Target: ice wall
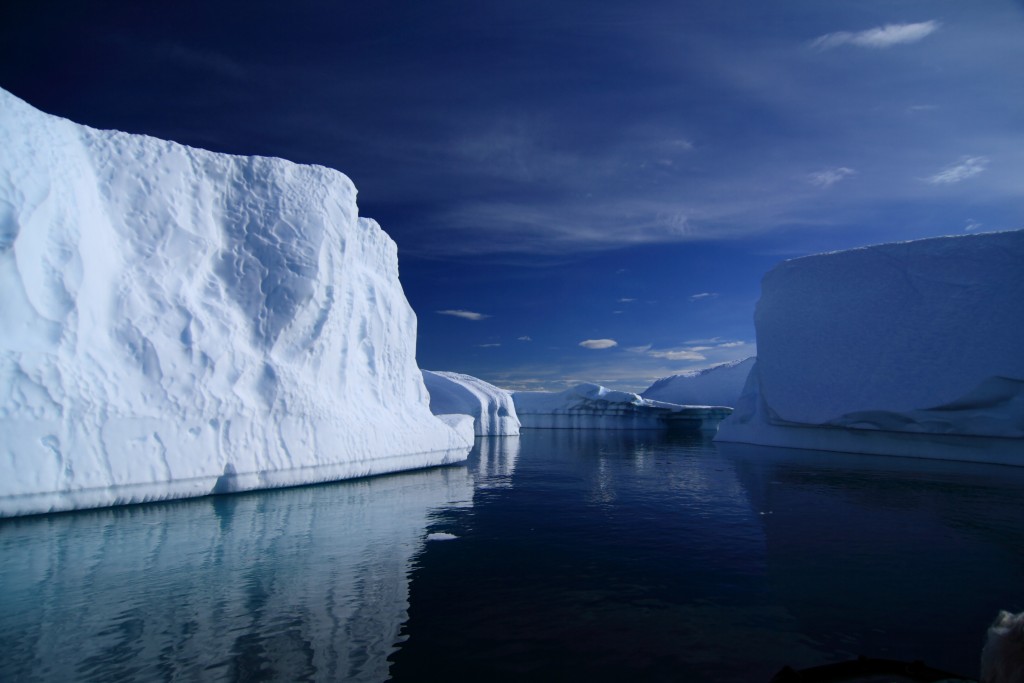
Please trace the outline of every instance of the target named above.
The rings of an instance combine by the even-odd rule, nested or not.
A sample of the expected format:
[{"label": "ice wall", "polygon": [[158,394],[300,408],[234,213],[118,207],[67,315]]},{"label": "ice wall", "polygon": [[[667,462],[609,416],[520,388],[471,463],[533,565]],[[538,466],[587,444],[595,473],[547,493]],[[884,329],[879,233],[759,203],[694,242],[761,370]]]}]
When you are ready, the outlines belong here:
[{"label": "ice wall", "polygon": [[1024,464],[1024,230],[896,243],[785,261],[765,276],[755,318],[759,355],[734,415],[721,425],[718,440],[836,450]]},{"label": "ice wall", "polygon": [[358,217],[353,184],[338,171],[276,159],[216,154],[149,137],[91,129],[37,111],[7,92],[0,91],[0,420],[0,516],[315,482],[464,460],[466,440],[432,415],[415,358],[416,319],[398,283],[396,246],[374,221]]},{"label": "ice wall", "polygon": [[473,417],[475,436],[519,435],[520,424],[510,392],[503,390],[475,377],[463,374],[448,372],[434,372],[422,370],[424,382],[429,394],[431,411],[435,414],[465,414]]},{"label": "ice wall", "polygon": [[644,398],[683,405],[735,406],[755,359],[751,358],[721,364],[709,368],[671,376],[659,379],[640,395]]},{"label": "ice wall", "polygon": [[516,391],[512,395],[522,428],[589,429],[665,429],[670,428],[693,431],[714,431],[722,419],[732,412],[728,407],[684,406],[645,399],[630,392],[611,390],[596,384],[584,383],[561,392]]}]

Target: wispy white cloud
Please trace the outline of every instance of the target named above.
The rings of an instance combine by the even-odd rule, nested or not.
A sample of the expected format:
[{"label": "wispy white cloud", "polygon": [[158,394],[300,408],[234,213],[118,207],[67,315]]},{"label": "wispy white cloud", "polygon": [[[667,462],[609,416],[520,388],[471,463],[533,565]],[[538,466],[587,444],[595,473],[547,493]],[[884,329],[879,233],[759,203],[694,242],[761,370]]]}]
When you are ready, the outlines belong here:
[{"label": "wispy white cloud", "polygon": [[502,345],[499,343],[484,343],[486,344],[481,344],[477,346],[480,348],[492,348],[499,347]]},{"label": "wispy white cloud", "polygon": [[649,343],[648,345],[629,347],[626,350],[633,353],[655,358],[673,361],[701,361],[707,359],[702,353],[713,348],[709,346],[689,346],[680,348],[662,349],[654,349]]},{"label": "wispy white cloud", "polygon": [[525,335],[517,338],[518,341],[522,341],[527,342],[532,341],[532,337]]},{"label": "wispy white cloud", "polygon": [[589,349],[605,349],[614,347],[618,345],[617,341],[610,339],[590,339],[579,342],[579,346]]},{"label": "wispy white cloud", "polygon": [[857,32],[840,31],[823,35],[811,41],[811,47],[820,50],[825,50],[847,45],[876,49],[887,48],[896,45],[913,43],[921,40],[939,29],[940,23],[934,20],[924,22],[901,24],[891,24]]},{"label": "wispy white cloud", "polygon": [[469,320],[478,321],[491,317],[488,315],[472,311],[453,309],[435,311],[440,314],[457,317]]},{"label": "wispy white cloud", "polygon": [[633,302],[637,299],[633,298],[621,298],[617,300],[620,303],[628,303]]},{"label": "wispy white cloud", "polygon": [[706,356],[702,354],[699,350],[691,349],[670,349],[668,350],[650,350],[645,354],[651,357],[674,361],[699,361],[706,360]]},{"label": "wispy white cloud", "polygon": [[973,219],[968,219],[964,228],[964,232],[969,232],[977,230],[984,226],[983,224]]},{"label": "wispy white cloud", "polygon": [[934,175],[927,178],[926,181],[932,184],[952,184],[957,183],[982,173],[985,169],[988,163],[988,158],[981,156],[976,157],[965,157],[961,161],[947,167]]},{"label": "wispy white cloud", "polygon": [[741,347],[746,345],[746,342],[740,341],[731,341],[717,344],[717,348],[736,348]]},{"label": "wispy white cloud", "polygon": [[807,176],[810,183],[819,187],[828,188],[846,178],[856,174],[856,170],[846,167],[839,167],[831,169],[827,169],[811,173]]},{"label": "wispy white cloud", "polygon": [[719,295],[715,292],[702,292],[700,293],[694,294],[689,297],[689,301],[699,301],[699,300],[715,298]]}]

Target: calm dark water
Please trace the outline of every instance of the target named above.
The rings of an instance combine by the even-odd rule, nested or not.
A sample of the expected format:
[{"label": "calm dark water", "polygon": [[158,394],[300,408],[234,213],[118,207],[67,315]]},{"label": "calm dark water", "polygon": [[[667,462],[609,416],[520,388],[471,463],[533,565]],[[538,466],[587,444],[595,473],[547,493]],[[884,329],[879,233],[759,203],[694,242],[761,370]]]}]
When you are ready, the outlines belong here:
[{"label": "calm dark water", "polygon": [[715,445],[703,439],[652,433],[554,430],[480,441],[467,467],[451,467],[328,485],[0,522],[0,680],[271,680],[458,681],[505,680],[766,681],[781,665],[809,666],[859,655],[913,659],[974,676],[986,626],[999,608],[1024,610],[1024,468]]}]

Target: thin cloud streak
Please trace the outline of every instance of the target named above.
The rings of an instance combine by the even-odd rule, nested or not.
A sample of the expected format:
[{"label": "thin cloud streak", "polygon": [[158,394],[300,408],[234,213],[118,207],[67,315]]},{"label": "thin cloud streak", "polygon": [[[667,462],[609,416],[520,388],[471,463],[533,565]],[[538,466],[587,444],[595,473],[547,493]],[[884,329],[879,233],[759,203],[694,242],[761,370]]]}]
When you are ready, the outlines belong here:
[{"label": "thin cloud streak", "polygon": [[822,35],[811,42],[811,47],[818,50],[826,50],[835,48],[845,45],[851,45],[873,49],[884,49],[895,45],[916,43],[939,29],[940,23],[934,20],[924,22],[905,24],[891,24],[858,32],[843,31]]},{"label": "thin cloud streak", "polygon": [[927,183],[940,185],[953,184],[957,183],[982,173],[985,169],[988,163],[988,159],[982,156],[965,158],[959,162],[947,167],[934,175],[926,179]]},{"label": "thin cloud streak", "polygon": [[456,317],[474,321],[481,321],[492,316],[472,311],[453,309],[448,310],[441,310],[435,311],[439,314]]},{"label": "thin cloud streak", "polygon": [[844,179],[856,174],[856,170],[846,167],[838,167],[838,168],[822,170],[809,174],[808,181],[813,185],[824,188],[828,188]]}]

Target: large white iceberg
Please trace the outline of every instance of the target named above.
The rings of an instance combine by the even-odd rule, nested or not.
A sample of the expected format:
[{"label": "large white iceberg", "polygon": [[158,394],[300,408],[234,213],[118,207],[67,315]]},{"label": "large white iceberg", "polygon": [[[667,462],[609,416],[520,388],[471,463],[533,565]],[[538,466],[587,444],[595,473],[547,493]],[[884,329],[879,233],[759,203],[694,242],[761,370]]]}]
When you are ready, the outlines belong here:
[{"label": "large white iceberg", "polygon": [[0,94],[0,364],[0,516],[324,481],[451,462],[467,457],[466,437],[429,413],[427,394],[414,358],[416,319],[399,285],[396,244],[373,221],[358,217],[353,184],[341,172],[274,159],[216,154],[149,137],[88,128],[39,112],[7,92]]},{"label": "large white iceberg", "polygon": [[423,378],[430,397],[430,409],[435,414],[463,414],[473,416],[475,436],[519,435],[520,424],[510,392],[494,386],[485,381],[469,375],[451,372],[437,372],[422,370]]},{"label": "large white iceberg", "polygon": [[714,431],[721,420],[733,412],[729,407],[686,406],[650,400],[630,392],[611,390],[597,384],[581,383],[562,392],[516,391],[512,395],[516,411],[523,428],[584,429],[676,429],[692,431]]},{"label": "large white iceberg", "polygon": [[683,405],[705,405],[734,407],[743,389],[747,377],[755,359],[751,358],[729,362],[705,369],[664,377],[655,382],[640,395],[644,398]]},{"label": "large white iceberg", "polygon": [[721,425],[718,440],[843,451],[1024,464],[1024,230],[882,245],[785,261],[765,276],[755,315],[758,357],[735,413]]}]

